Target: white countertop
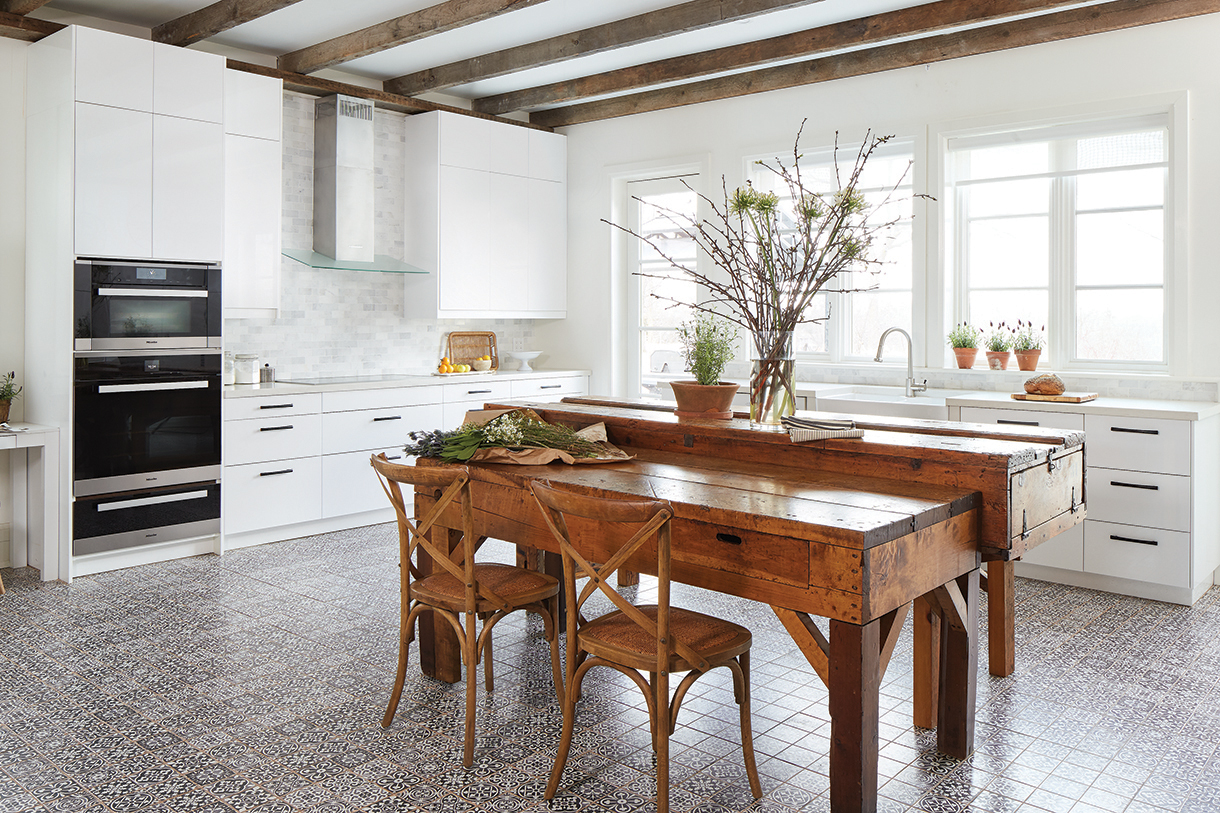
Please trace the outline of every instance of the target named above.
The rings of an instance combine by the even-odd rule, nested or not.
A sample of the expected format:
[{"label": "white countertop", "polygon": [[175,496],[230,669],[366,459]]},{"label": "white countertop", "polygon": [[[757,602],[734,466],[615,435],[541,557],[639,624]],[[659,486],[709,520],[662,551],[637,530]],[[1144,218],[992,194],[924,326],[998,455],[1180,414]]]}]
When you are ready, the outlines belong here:
[{"label": "white countertop", "polygon": [[1199,420],[1220,414],[1220,403],[1199,401],[1150,400],[1101,397],[1091,401],[1080,403],[1014,400],[1007,392],[964,392],[959,395],[946,397],[946,404],[951,407],[963,407],[1002,408],[1054,412],[1064,412],[1125,417],[1139,417],[1184,420]]},{"label": "white countertop", "polygon": [[[236,398],[297,393],[347,391],[430,386],[451,383],[467,383],[483,380],[522,380],[591,374],[589,370],[534,370],[530,372],[513,371],[442,375],[423,374],[413,375],[367,377],[355,376],[349,378],[339,377],[327,377],[325,383],[298,383],[291,380],[255,385],[232,385],[224,387],[224,398]],[[311,377],[303,374],[302,379]]]}]

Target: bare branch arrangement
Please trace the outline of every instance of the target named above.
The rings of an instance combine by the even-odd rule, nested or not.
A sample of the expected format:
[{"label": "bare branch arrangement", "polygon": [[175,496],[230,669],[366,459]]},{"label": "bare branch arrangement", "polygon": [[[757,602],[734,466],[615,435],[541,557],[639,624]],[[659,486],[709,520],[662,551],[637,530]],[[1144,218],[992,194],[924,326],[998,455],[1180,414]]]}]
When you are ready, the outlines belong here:
[{"label": "bare branch arrangement", "polygon": [[[817,293],[867,290],[875,286],[853,287],[831,286],[843,272],[877,273],[880,262],[869,257],[875,242],[897,220],[875,223],[870,219],[892,197],[870,205],[859,187],[863,170],[874,152],[893,138],[867,134],[845,179],[839,172],[837,138],[834,152],[837,192],[821,194],[807,190],[802,178],[800,144],[803,122],[794,142],[791,165],[780,160],[756,162],[775,175],[788,190],[792,209],[783,208],[776,193],[757,191],[750,182],[730,193],[722,177],[724,200],[721,204],[700,193],[712,216],[691,223],[672,210],[656,207],[715,264],[719,274],[702,274],[696,262],[676,260],[658,241],[620,225],[604,221],[648,244],[673,267],[685,273],[710,294],[706,300],[692,304],[654,293],[654,298],[722,316],[748,330],[754,341],[756,362],[751,384],[752,416],[755,398],[765,393],[794,402],[790,356],[791,334],[799,324],[825,320],[808,309]],[[638,276],[665,279],[665,275],[637,272]],[[786,380],[779,362],[788,359]]]}]

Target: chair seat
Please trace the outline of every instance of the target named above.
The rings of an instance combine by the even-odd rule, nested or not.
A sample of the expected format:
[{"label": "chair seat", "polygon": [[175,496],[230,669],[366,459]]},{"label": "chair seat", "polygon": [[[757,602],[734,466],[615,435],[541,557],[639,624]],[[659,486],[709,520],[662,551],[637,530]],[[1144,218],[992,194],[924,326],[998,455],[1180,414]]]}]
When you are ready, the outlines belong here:
[{"label": "chair seat", "polygon": [[[492,563],[476,563],[473,567],[476,581],[497,595],[510,605],[520,606],[549,598],[559,593],[559,583],[556,577],[511,565]],[[462,581],[447,572],[440,572],[413,582],[412,589],[413,597],[426,604],[451,610],[456,613],[463,612],[465,607],[465,587]],[[477,603],[477,611],[481,613],[498,609],[495,605],[486,599],[480,598]]]},{"label": "chair seat", "polygon": [[[585,624],[578,631],[581,647],[592,655],[646,672],[656,670],[657,640],[620,611],[615,611]],[[738,624],[694,611],[670,607],[670,636],[699,652],[714,666],[748,651],[752,643],[751,631]],[[691,669],[691,665],[676,653],[670,653],[669,672],[679,672]],[[640,605],[638,609],[655,622],[658,608],[654,605]]]}]

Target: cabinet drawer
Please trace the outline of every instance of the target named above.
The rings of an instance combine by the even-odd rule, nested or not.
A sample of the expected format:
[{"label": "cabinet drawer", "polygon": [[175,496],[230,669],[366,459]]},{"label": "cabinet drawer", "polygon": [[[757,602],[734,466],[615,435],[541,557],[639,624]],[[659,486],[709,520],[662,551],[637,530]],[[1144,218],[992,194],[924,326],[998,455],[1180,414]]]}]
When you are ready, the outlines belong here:
[{"label": "cabinet drawer", "polygon": [[321,393],[296,393],[295,394],[263,397],[227,398],[223,400],[224,419],[227,421],[253,418],[295,416],[295,415],[316,414],[321,411]]},{"label": "cabinet drawer", "polygon": [[326,413],[322,417],[322,453],[327,455],[352,451],[391,448],[401,449],[409,440],[408,432],[435,429],[440,424],[442,412],[441,404],[427,405]]},{"label": "cabinet drawer", "polygon": [[485,402],[504,400],[512,397],[512,386],[514,382],[504,380],[494,381],[483,379],[478,379],[464,382],[444,384],[443,402],[447,404],[460,403],[476,403],[480,405]]},{"label": "cabinet drawer", "polygon": [[1088,517],[1096,520],[1182,531],[1190,531],[1191,483],[1190,477],[1100,468],[1088,466]]},{"label": "cabinet drawer", "polygon": [[404,456],[401,446],[391,448],[326,455],[322,459],[322,517],[327,518],[384,509],[391,510],[392,506],[384,492],[370,463],[370,455],[383,450],[389,459],[399,463],[409,462],[412,458]]},{"label": "cabinet drawer", "polygon": [[225,533],[230,534],[281,526],[321,519],[321,460],[318,456],[285,460],[268,463],[224,467],[223,479],[223,524]]},{"label": "cabinet drawer", "polygon": [[1089,519],[1085,523],[1085,572],[1178,587],[1190,587],[1190,537],[1187,533],[1102,522]]},{"label": "cabinet drawer", "polygon": [[1189,475],[1191,463],[1190,452],[1191,425],[1189,421],[1166,420],[1142,418],[1121,418],[1087,415],[1085,425],[1089,466]]},{"label": "cabinet drawer", "polygon": [[1084,565],[1084,533],[1085,523],[1079,523],[1053,538],[1025,553],[1021,558],[1022,562],[1080,572]]},{"label": "cabinet drawer", "polygon": [[960,420],[964,422],[990,424],[1042,427],[1080,431],[1084,429],[1084,415],[1080,413],[1050,411],[971,407],[961,407]]},{"label": "cabinet drawer", "polygon": [[262,418],[238,421],[226,421],[223,426],[223,446],[224,462],[226,466],[287,459],[321,454],[321,415],[294,415]]},{"label": "cabinet drawer", "polygon": [[442,400],[442,386],[407,387],[369,390],[322,392],[322,408],[324,412],[332,412],[393,407],[402,407],[426,404],[439,404]]},{"label": "cabinet drawer", "polygon": [[583,376],[564,377],[512,380],[512,398],[516,399],[555,396],[578,395],[587,394],[587,378]]}]

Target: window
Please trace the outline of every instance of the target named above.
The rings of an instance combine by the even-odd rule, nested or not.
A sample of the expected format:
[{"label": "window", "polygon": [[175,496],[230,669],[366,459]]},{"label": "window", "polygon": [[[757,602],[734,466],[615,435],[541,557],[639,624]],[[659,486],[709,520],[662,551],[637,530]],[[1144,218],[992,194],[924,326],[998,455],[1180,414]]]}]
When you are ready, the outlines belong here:
[{"label": "window", "polygon": [[953,137],[947,143],[948,244],[951,258],[953,323],[966,321],[986,329],[989,323],[1028,321],[1047,327],[1045,355],[1054,366],[1164,370],[1168,365],[1166,342],[1167,311],[1166,274],[1169,252],[1168,208],[1170,179],[1168,115],[1158,115]]},{"label": "window", "polygon": [[[672,398],[667,381],[685,377],[681,347],[676,334],[677,325],[693,316],[692,308],[655,298],[654,294],[689,303],[697,302],[697,286],[687,275],[672,266],[657,249],[633,237],[627,240],[629,348],[627,377],[635,397]],[[693,223],[697,215],[698,197],[686,184],[696,185],[697,175],[627,182],[627,225],[638,234],[648,237],[668,256],[679,263],[692,264],[696,261],[696,244],[681,229]],[[655,275],[663,278],[641,277],[639,273]]]},{"label": "window", "polygon": [[[877,207],[869,221],[876,225],[893,222],[890,228],[880,231],[871,251],[871,257],[882,262],[868,271],[850,273],[838,287],[858,290],[851,293],[823,292],[810,305],[810,315],[823,320],[800,325],[794,339],[796,353],[832,361],[872,361],[880,334],[888,327],[898,326],[911,331],[913,306],[913,182],[912,177],[913,141],[893,139],[876,150],[862,171],[859,188],[871,206]],[[834,193],[840,186],[836,172],[845,177],[852,171],[857,154],[856,147],[840,147],[836,160],[834,149],[803,151],[800,164],[803,185],[814,193]],[[781,208],[791,209],[791,191],[774,173],[752,161],[749,179],[761,191],[772,191],[780,198]],[[761,159],[773,165],[774,158]]]}]

